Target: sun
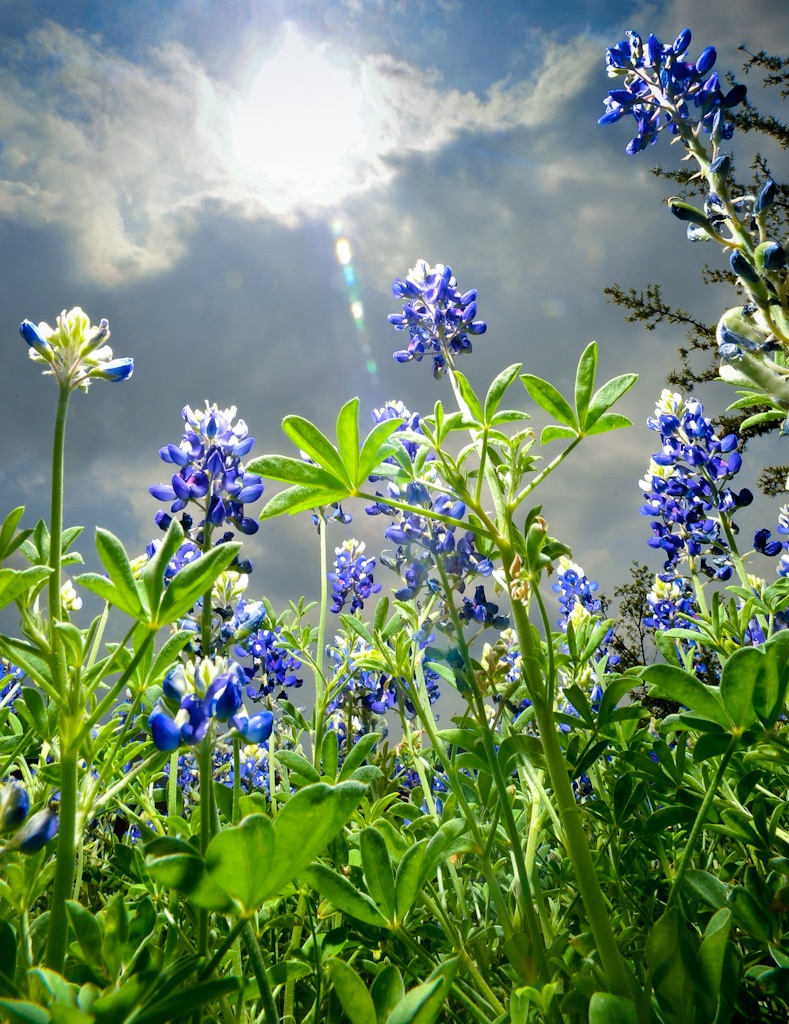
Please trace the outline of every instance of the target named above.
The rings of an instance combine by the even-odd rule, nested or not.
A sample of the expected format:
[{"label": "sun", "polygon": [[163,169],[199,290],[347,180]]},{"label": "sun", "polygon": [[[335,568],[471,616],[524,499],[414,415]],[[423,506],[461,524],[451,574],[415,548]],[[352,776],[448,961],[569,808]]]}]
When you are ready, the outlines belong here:
[{"label": "sun", "polygon": [[288,25],[282,46],[261,65],[245,98],[238,101],[230,119],[231,148],[236,161],[267,184],[302,193],[304,199],[329,200],[350,174],[354,159],[365,155],[363,100],[360,87],[349,68],[330,58],[324,46],[309,47],[293,25]]}]

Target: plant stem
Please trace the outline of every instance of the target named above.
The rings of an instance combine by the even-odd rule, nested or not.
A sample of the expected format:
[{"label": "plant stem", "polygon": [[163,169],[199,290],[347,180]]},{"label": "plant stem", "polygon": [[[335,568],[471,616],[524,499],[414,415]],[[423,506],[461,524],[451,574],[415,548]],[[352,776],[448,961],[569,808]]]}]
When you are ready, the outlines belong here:
[{"label": "plant stem", "polygon": [[[545,689],[543,680],[535,675],[539,671],[534,655],[531,627],[525,606],[520,601],[512,601],[512,611],[521,647],[523,671],[531,696],[567,850],[574,867],[576,880],[606,978],[612,993],[640,1002],[634,978],[620,951],[611,926],[609,909],[598,880],[595,864],[590,851],[581,817],[569,777],[552,708],[544,701]],[[505,557],[504,564],[509,564]]]},{"label": "plant stem", "polygon": [[[50,907],[46,959],[46,966],[50,969],[62,973],[67,947],[68,922],[66,902],[71,899],[75,874],[76,844],[76,822],[78,810],[78,750],[67,739],[66,743],[62,746],[60,754],[60,801],[59,826],[54,881]],[[64,740],[63,729],[61,725],[61,744]]]},{"label": "plant stem", "polygon": [[244,944],[247,950],[252,970],[257,981],[261,1000],[263,1004],[263,1013],[266,1024],[279,1024],[279,1019],[276,1009],[271,988],[268,981],[266,968],[255,932],[250,922],[246,920],[242,933]]},{"label": "plant stem", "polygon": [[667,911],[676,902],[683,881],[691,862],[695,847],[710,808],[714,800],[730,760],[739,745],[739,737],[733,736],[729,746],[723,755],[713,778],[707,789],[704,799],[695,819],[691,832],[686,842],[679,867],[673,879],[666,906]]}]

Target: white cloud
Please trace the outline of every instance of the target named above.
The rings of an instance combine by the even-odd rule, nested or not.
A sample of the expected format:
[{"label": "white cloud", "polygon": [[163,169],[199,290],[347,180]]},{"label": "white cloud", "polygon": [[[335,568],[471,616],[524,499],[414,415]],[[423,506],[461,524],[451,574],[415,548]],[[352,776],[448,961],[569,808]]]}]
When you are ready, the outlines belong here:
[{"label": "white cloud", "polygon": [[[348,195],[390,182],[399,156],[437,151],[462,132],[498,131],[548,122],[579,87],[597,54],[554,45],[546,48],[543,68],[532,81],[497,82],[485,96],[443,87],[439,76],[380,53],[361,59],[323,45],[309,48],[291,27],[285,36],[289,59],[301,61],[302,77],[280,75],[283,92],[276,95],[277,79],[264,96],[251,94],[245,111],[244,100],[210,78],[194,54],[176,42],[150,49],[136,62],[102,48],[100,41],[47,22],[22,43],[8,43],[0,74],[0,133],[8,142],[0,155],[0,215],[32,227],[56,225],[65,231],[71,245],[75,271],[109,286],[167,268],[181,255],[204,204],[234,209],[248,217],[269,216],[286,220],[333,205]],[[347,117],[348,143],[328,160],[326,123],[332,108],[314,94],[323,87],[334,89],[339,103],[356,92],[364,101]],[[248,138],[259,121],[261,141],[257,149],[232,143],[240,119]],[[276,155],[291,147],[303,156],[284,165]],[[271,118],[271,109],[285,104],[289,117]],[[336,109],[338,124],[345,114]]]}]

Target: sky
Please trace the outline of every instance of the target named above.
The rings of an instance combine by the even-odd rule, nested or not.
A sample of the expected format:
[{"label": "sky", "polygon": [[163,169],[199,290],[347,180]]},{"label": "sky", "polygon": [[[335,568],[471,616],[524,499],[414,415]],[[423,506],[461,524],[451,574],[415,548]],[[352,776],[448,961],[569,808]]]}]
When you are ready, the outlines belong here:
[{"label": "sky", "polygon": [[[157,450],[182,436],[182,406],[235,405],[257,441],[252,454],[296,453],[279,428],[284,415],[297,412],[329,431],[342,404],[359,395],[363,418],[392,398],[422,413],[452,402],[449,380],[433,381],[428,361],[403,365],[391,358],[402,342],[385,318],[398,309],[390,285],[420,259],[452,266],[462,292],[473,287],[488,329],[458,366],[482,392],[499,370],[514,362],[571,393],[575,364],[591,339],[600,347],[599,382],[628,371],[640,378],[619,408],[634,421],[633,428],[588,440],[538,494],[552,534],[572,545],[575,558],[610,596],[636,558],[659,570],[637,488],[658,438],[644,426],[684,339],[681,329],[629,326],[602,293],[614,281],[626,288],[661,281],[666,300],[712,323],[734,299],[701,284],[701,263],[724,266],[722,254],[690,245],[664,204],[668,186],[648,173],[651,165],[676,159],[666,140],[634,158],[624,153],[630,127],[596,125],[608,87],[603,53],[631,28],[670,42],[686,26],[693,30],[692,57],[714,43],[720,71],[742,69],[738,45],[789,54],[786,0],[671,0],[667,2],[495,0],[134,0],[0,0],[0,408],[0,494],[7,509],[25,503],[30,527],[48,510],[50,448],[56,388],[30,360],[17,328],[22,318],[53,323],[61,310],[77,306],[110,322],[114,354],[135,358],[135,376],[125,384],[98,383],[73,398],[68,427],[66,524],[87,527],[77,547],[95,568],[93,533],[98,524],[114,531],[135,556],[157,532],[149,486],[169,479]],[[245,547],[255,564],[248,596],[269,598],[277,609],[319,592],[318,542],[308,514],[265,523]],[[384,524],[350,503],[354,522],[331,533],[332,547],[351,536],[366,540],[368,556],[385,549]],[[765,462],[789,461],[776,440],[751,454],[752,480]],[[715,388],[700,396],[716,416],[735,394]],[[780,501],[760,499],[758,523],[771,524]],[[545,423],[517,383],[512,399]],[[750,140],[734,137],[734,153],[745,168]],[[387,593],[399,583],[380,565],[376,575]],[[785,154],[772,154],[774,174],[785,181]],[[761,82],[752,74],[746,79],[758,103]]]}]

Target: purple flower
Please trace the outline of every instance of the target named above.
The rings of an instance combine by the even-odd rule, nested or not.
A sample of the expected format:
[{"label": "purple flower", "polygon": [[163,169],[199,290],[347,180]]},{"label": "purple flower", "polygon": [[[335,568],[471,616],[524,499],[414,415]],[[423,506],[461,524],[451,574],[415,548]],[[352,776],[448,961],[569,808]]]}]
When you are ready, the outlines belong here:
[{"label": "purple flower", "polygon": [[373,573],[376,559],[364,557],[365,543],[354,539],[344,541],[342,546],[335,549],[334,571],[326,575],[332,586],[333,603],[331,610],[335,613],[341,612],[349,598],[351,602],[350,610],[352,614],[363,609],[365,600],[381,590],[381,585],[374,582]]},{"label": "purple flower", "polygon": [[206,403],[206,409],[196,413],[187,405],[182,413],[187,428],[179,446],[169,444],[161,448],[159,454],[163,461],[176,469],[168,483],[154,485],[148,489],[157,500],[171,502],[170,512],[175,513],[185,509],[188,503],[196,504],[206,516],[199,525],[221,526],[227,521],[248,536],[258,530],[258,523],[245,515],[244,506],[259,499],[265,489],[261,479],[254,474],[247,473],[240,459],[250,451],[254,443],[243,420],[236,420],[236,407],[220,411],[217,406]]}]

